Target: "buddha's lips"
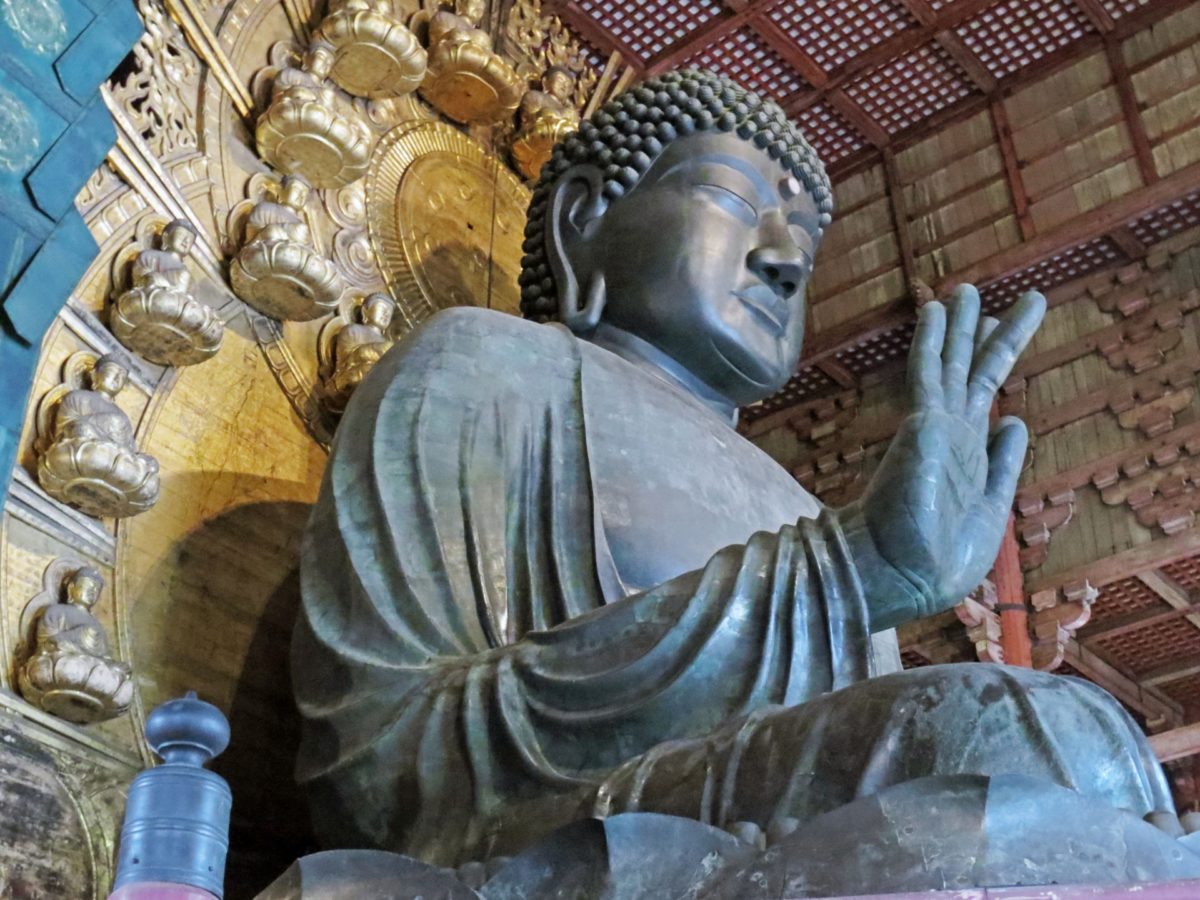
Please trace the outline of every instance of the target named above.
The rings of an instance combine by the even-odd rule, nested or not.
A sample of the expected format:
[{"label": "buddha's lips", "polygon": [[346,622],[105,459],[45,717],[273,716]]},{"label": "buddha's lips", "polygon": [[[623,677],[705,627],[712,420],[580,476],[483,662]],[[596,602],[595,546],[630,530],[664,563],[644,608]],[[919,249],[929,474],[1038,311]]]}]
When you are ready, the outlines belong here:
[{"label": "buddha's lips", "polygon": [[778,336],[782,336],[786,329],[784,304],[776,295],[774,291],[764,285],[749,287],[734,293],[752,313],[770,327]]}]

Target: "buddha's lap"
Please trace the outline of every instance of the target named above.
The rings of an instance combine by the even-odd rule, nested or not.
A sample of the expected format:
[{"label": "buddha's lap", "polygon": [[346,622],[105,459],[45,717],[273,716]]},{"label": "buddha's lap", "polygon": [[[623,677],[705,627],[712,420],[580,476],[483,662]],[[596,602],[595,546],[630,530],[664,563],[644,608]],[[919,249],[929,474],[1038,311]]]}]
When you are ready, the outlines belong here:
[{"label": "buddha's lap", "polygon": [[606,779],[600,793],[605,813],[637,809],[703,818],[720,824],[788,817],[803,821],[891,785],[930,775],[976,774],[981,775],[1021,774],[1047,779],[1140,815],[1170,807],[1169,795],[1144,736],[1112,696],[1084,681],[1023,669],[983,664],[958,664],[917,669],[865,681],[794,707],[770,707],[723,725],[704,738],[666,743],[624,764]]}]

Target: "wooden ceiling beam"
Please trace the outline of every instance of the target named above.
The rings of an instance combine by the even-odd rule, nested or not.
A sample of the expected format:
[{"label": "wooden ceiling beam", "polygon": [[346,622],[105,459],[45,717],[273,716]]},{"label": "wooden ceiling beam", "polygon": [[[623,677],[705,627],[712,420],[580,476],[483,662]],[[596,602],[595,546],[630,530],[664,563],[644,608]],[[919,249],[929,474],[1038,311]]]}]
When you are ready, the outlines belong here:
[{"label": "wooden ceiling beam", "polygon": [[1100,0],[1073,0],[1075,6],[1080,10],[1099,33],[1106,34],[1112,32],[1116,22]]},{"label": "wooden ceiling beam", "polygon": [[1144,685],[1124,673],[1115,665],[1091,648],[1085,647],[1072,638],[1067,643],[1064,654],[1064,661],[1091,680],[1107,690],[1127,706],[1137,711],[1147,719],[1148,726],[1167,727],[1183,724],[1184,719],[1182,706],[1152,686]]},{"label": "wooden ceiling beam", "polygon": [[[1195,0],[1156,0],[1156,2],[1123,17],[1108,36],[1093,34],[1061,48],[1019,71],[999,80],[993,94],[1001,98],[1032,85],[1041,79],[1104,48],[1106,40],[1120,41],[1189,6]],[[986,95],[972,94],[948,106],[932,116],[892,136],[890,146],[898,152],[932,136],[948,126],[967,119],[986,108],[992,99]],[[837,181],[876,161],[878,154],[874,148],[865,148],[828,167],[830,174]],[[804,90],[783,101],[784,108],[793,113],[821,100],[821,91]]]},{"label": "wooden ceiling beam", "polygon": [[1182,727],[1150,736],[1148,741],[1160,762],[1168,762],[1200,754],[1200,723],[1194,723]]},{"label": "wooden ceiling beam", "polygon": [[905,284],[911,290],[916,280],[916,256],[911,233],[909,229],[910,222],[905,195],[893,153],[885,148],[882,153],[885,188],[889,198],[889,204],[893,228],[896,235]]},{"label": "wooden ceiling beam", "polygon": [[997,254],[954,274],[946,286],[964,282],[982,285],[1021,271],[1071,248],[1090,242],[1179,198],[1200,189],[1200,163],[1194,163],[1154,183],[1132,191],[1098,208],[1085,212],[1030,240]]},{"label": "wooden ceiling beam", "polygon": [[[1137,577],[1142,583],[1174,610],[1185,610],[1190,608],[1194,602],[1192,596],[1176,582],[1160,570],[1152,569],[1141,573]],[[1200,629],[1200,613],[1186,615],[1186,620],[1196,627]]]},{"label": "wooden ceiling beam", "polygon": [[1028,195],[1025,187],[1006,109],[1002,101],[994,98],[989,106],[990,114],[997,143],[1000,149],[1006,177],[1016,216],[1023,240],[1028,241],[1035,237],[1036,231],[1029,209]]},{"label": "wooden ceiling beam", "polygon": [[933,37],[952,59],[960,66],[975,85],[983,94],[991,94],[997,89],[999,82],[978,57],[954,31],[939,31]]},{"label": "wooden ceiling beam", "polygon": [[1079,630],[1076,635],[1077,639],[1086,645],[1116,637],[1151,626],[1163,624],[1193,614],[1200,614],[1200,602],[1186,607],[1164,611],[1159,605],[1144,609],[1140,609],[1133,612],[1097,623],[1090,623]]},{"label": "wooden ceiling beam", "polygon": [[843,389],[856,389],[859,383],[853,373],[843,365],[834,359],[830,358],[817,363],[817,367]]},{"label": "wooden ceiling beam", "polygon": [[889,140],[887,132],[877,124],[860,104],[840,89],[834,89],[826,94],[826,98],[830,105],[848,122],[852,125],[875,147],[882,148],[888,144]]},{"label": "wooden ceiling beam", "polygon": [[[933,33],[933,38],[960,66],[980,91],[990,93],[995,90],[997,82],[995,78],[978,57],[953,30],[947,28]],[[938,15],[928,0],[900,0],[900,2],[918,23],[929,28],[937,28]]]},{"label": "wooden ceiling beam", "polygon": [[755,16],[776,4],[780,0],[749,0],[738,8],[728,9],[720,15],[715,16],[674,43],[666,47],[647,62],[646,73],[652,75],[669,70],[681,64],[701,50],[745,25]]},{"label": "wooden ceiling beam", "polygon": [[1132,231],[1127,225],[1123,225],[1109,232],[1108,236],[1126,255],[1132,261],[1141,260],[1147,256],[1148,248]]},{"label": "wooden ceiling beam", "polygon": [[802,361],[804,365],[811,365],[894,330],[912,321],[915,316],[915,305],[909,297],[903,297],[878,307],[865,314],[814,334],[811,346],[807,348]]},{"label": "wooden ceiling beam", "polygon": [[[937,292],[940,297],[956,284],[970,283],[982,286],[1006,276],[1021,271],[1071,248],[1107,234],[1176,199],[1200,188],[1200,163],[1195,163],[1150,186],[1140,188],[1097,209],[1086,212],[1046,232],[951,275],[939,287]],[[803,365],[809,365],[898,328],[912,321],[915,315],[914,305],[907,297],[880,306],[865,314],[815,334],[803,360]]]},{"label": "wooden ceiling beam", "polygon": [[1043,590],[1056,589],[1075,582],[1086,580],[1098,589],[1114,582],[1200,554],[1200,527],[1193,527],[1171,536],[1139,545],[1103,558],[1079,565],[1066,570],[1036,579],[1026,586],[1030,594]]},{"label": "wooden ceiling beam", "polygon": [[755,30],[768,46],[797,71],[809,84],[818,89],[823,88],[828,84],[829,76],[821,66],[805,51],[797,45],[775,21],[767,17],[761,17],[753,23]]},{"label": "wooden ceiling beam", "polygon": [[1200,674],[1200,659],[1193,657],[1177,660],[1144,673],[1140,679],[1142,684],[1150,687],[1154,687],[1192,677]]},{"label": "wooden ceiling beam", "polygon": [[948,32],[995,4],[996,0],[958,0],[939,12],[928,23],[900,30],[890,37],[860,54],[853,57],[835,71],[830,73],[830,88],[838,86],[860,74],[871,71],[881,65],[915,50],[931,40],[936,40],[938,33]]},{"label": "wooden ceiling beam", "polygon": [[1137,159],[1138,167],[1144,183],[1151,184],[1159,179],[1152,149],[1138,103],[1132,81],[1119,44],[1107,40],[1105,47],[1113,82],[1118,94],[1126,127]]}]

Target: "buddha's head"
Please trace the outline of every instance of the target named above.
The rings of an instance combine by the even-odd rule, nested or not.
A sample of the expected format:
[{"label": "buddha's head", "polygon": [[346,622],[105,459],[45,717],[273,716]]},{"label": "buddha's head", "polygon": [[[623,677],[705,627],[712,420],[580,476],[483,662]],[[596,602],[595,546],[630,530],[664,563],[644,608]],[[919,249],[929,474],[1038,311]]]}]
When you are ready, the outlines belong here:
[{"label": "buddha's head", "polygon": [[362,320],[365,324],[374,326],[382,332],[386,333],[391,323],[395,309],[395,304],[390,295],[380,292],[370,294],[363,302],[361,309]]},{"label": "buddha's head", "polygon": [[196,233],[192,225],[187,220],[177,219],[166,225],[162,233],[162,249],[185,256],[190,252],[195,243]]},{"label": "buddha's head", "polygon": [[571,105],[575,88],[575,79],[571,72],[564,67],[555,65],[547,69],[542,78],[543,90],[564,104]]},{"label": "buddha's head", "polygon": [[293,175],[288,175],[282,179],[280,191],[280,199],[286,205],[296,210],[302,210],[308,201],[311,189],[308,183],[303,178]]},{"label": "buddha's head", "polygon": [[453,7],[455,14],[474,25],[478,25],[482,21],[487,9],[487,5],[486,0],[454,0]]},{"label": "buddha's head", "polygon": [[303,69],[319,79],[327,79],[335,61],[334,45],[322,40],[314,40],[305,51],[302,64]]},{"label": "buddha's head", "polygon": [[803,340],[806,285],[819,239],[832,216],[830,183],[816,154],[778,107],[710,72],[686,70],[655,77],[606,104],[580,131],[557,146],[534,191],[527,225],[521,279],[523,313],[536,321],[559,320],[585,338],[602,323],[646,341],[727,400],[741,406],[776,392],[796,370]]},{"label": "buddha's head", "polygon": [[97,569],[89,566],[84,566],[74,572],[67,580],[65,590],[68,603],[89,610],[97,603],[103,588],[104,582],[102,575]]},{"label": "buddha's head", "polygon": [[117,356],[105,356],[97,360],[93,367],[91,374],[91,381],[93,389],[110,397],[115,397],[124,387],[128,380],[128,369]]}]

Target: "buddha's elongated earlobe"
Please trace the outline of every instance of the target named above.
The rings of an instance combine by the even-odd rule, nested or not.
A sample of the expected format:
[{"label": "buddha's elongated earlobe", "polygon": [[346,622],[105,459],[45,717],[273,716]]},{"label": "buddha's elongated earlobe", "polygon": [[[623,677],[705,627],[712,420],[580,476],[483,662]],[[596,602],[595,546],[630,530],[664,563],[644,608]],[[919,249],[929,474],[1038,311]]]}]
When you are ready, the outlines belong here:
[{"label": "buddha's elongated earlobe", "polygon": [[603,272],[597,272],[589,279],[584,305],[569,309],[560,302],[560,320],[575,333],[582,333],[593,330],[599,323],[606,299],[606,291],[605,278]]},{"label": "buddha's elongated earlobe", "polygon": [[558,321],[579,334],[594,329],[599,322],[606,295],[603,272],[589,271],[587,243],[608,206],[603,194],[603,179],[599,170],[592,166],[582,166],[568,174],[553,188],[546,220],[546,251],[557,297]]}]

